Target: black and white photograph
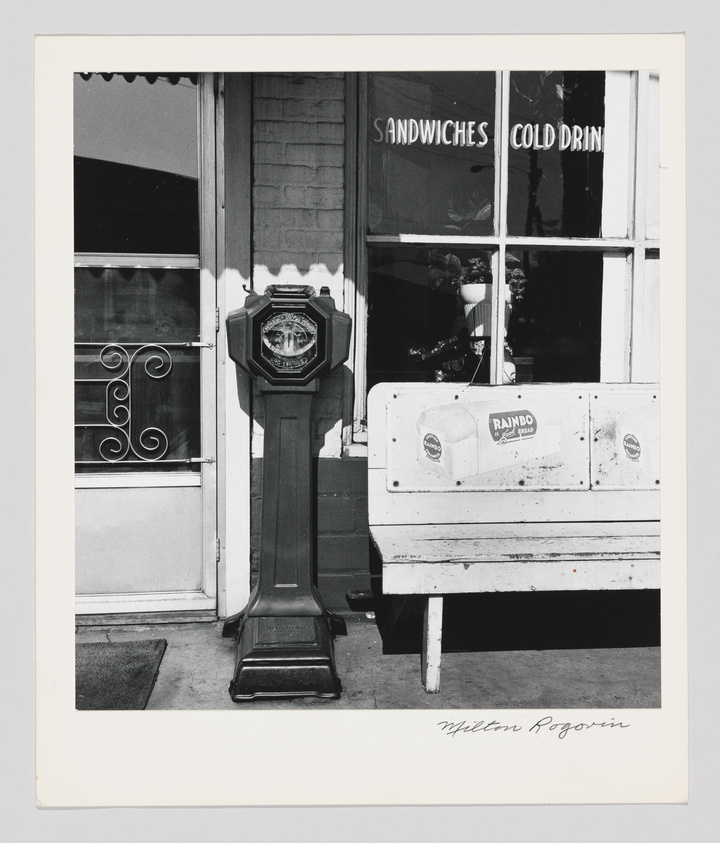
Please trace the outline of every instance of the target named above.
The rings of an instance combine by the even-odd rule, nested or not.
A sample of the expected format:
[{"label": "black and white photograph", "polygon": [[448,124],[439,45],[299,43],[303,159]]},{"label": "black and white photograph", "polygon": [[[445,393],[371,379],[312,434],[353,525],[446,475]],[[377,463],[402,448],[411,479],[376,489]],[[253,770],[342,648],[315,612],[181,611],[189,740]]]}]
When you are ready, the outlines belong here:
[{"label": "black and white photograph", "polygon": [[[167,737],[171,712],[197,718],[253,756],[267,728],[294,759],[321,728],[325,741],[380,747],[399,740],[412,771],[398,792],[382,791],[382,776],[360,797],[348,797],[348,783],[327,780],[319,794],[297,780],[268,796],[259,767],[236,804],[433,803],[428,793],[448,769],[437,762],[411,797],[407,789],[425,766],[406,751],[459,752],[464,766],[479,743],[501,761],[494,786],[480,794],[466,777],[456,791],[435,790],[439,803],[661,800],[680,799],[687,783],[682,757],[685,667],[681,651],[685,565],[682,516],[668,510],[668,488],[682,491],[683,424],[667,421],[683,400],[683,305],[682,244],[675,235],[683,204],[666,199],[682,185],[683,156],[661,144],[669,104],[683,104],[675,75],[682,40],[641,38],[632,54],[611,38],[547,49],[538,35],[524,61],[455,61],[452,38],[428,61],[429,37],[397,45],[392,61],[358,64],[357,59],[297,63],[256,43],[239,64],[210,60],[214,39],[197,39],[198,54],[168,47],[163,67],[140,40],[130,50],[93,38],[70,58],[73,43],[43,42],[44,80],[63,94],[39,116],[38,134],[60,108],[71,131],[44,165],[57,168],[69,214],[53,234],[70,263],[56,279],[66,325],[61,352],[63,427],[62,483],[71,480],[71,564],[38,580],[38,599],[60,585],[73,604],[60,634],[64,657],[49,672],[75,699],[67,720],[98,749],[123,742],[113,722],[132,724],[133,739],[149,747]],[[60,781],[49,759],[51,804],[107,804],[112,775],[92,794]],[[186,804],[168,781],[140,798],[141,781],[123,783],[125,804]],[[533,770],[574,758],[554,780],[530,782]],[[512,756],[531,756],[521,783],[506,776]],[[207,786],[196,791],[199,804],[227,804],[228,796]],[[677,723],[658,744],[657,722]],[[44,719],[45,748],[59,742]],[[621,789],[636,769],[635,789]]]},{"label": "black and white photograph", "polygon": [[216,709],[241,704],[378,708],[650,708],[660,706],[659,74],[650,71],[569,70],[354,73],[75,73],[74,81],[74,161],[77,708]]}]

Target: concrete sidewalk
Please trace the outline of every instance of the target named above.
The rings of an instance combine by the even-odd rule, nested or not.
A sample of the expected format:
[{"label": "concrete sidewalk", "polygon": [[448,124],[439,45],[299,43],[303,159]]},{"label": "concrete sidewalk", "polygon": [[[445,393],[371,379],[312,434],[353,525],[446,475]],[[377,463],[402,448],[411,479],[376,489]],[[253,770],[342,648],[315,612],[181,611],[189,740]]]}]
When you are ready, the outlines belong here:
[{"label": "concrete sidewalk", "polygon": [[348,635],[335,639],[335,656],[343,690],[340,700],[309,698],[233,703],[227,690],[234,671],[235,641],[222,638],[222,622],[91,627],[78,627],[76,642],[113,641],[164,638],[169,642],[147,710],[216,710],[248,708],[282,710],[315,709],[511,709],[566,708],[654,708],[660,706],[660,647],[645,647],[443,652],[439,694],[426,694],[421,685],[419,652],[384,655],[382,638],[371,614],[355,613],[348,616]]}]

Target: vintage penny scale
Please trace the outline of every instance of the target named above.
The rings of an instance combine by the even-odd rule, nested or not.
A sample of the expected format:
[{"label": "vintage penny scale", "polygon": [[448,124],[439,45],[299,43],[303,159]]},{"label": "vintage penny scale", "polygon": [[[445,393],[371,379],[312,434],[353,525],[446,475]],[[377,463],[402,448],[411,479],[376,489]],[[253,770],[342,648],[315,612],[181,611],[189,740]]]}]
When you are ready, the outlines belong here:
[{"label": "vintage penny scale", "polygon": [[229,353],[235,363],[255,378],[264,403],[264,439],[260,561],[257,581],[244,612],[227,620],[223,630],[224,637],[238,636],[236,667],[229,691],[234,702],[261,697],[313,696],[335,698],[341,693],[335,665],[332,638],[345,630],[344,621],[326,610],[315,584],[315,492],[312,451],[312,410],[322,377],[348,359],[351,325],[350,317],[336,310],[326,287],[317,295],[311,286],[273,285],[262,295],[249,293],[244,307],[229,314],[227,321]]}]

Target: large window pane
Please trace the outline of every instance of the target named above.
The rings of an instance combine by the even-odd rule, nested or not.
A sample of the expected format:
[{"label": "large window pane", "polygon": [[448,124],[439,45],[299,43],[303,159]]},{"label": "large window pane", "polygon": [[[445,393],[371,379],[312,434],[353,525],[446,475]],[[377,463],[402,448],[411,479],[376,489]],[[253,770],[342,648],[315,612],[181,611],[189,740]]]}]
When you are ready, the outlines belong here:
[{"label": "large window pane", "polygon": [[[406,247],[377,247],[370,250],[370,274],[368,320],[368,386],[389,381],[470,381],[478,369],[490,330],[489,307],[491,284],[491,252],[470,248],[439,249]],[[461,297],[461,287],[467,284],[484,293],[475,304],[466,305]],[[482,365],[486,372],[489,366],[489,354]]]},{"label": "large window pane", "polygon": [[507,234],[514,236],[542,236],[595,237],[600,235],[602,214],[605,72],[522,71],[510,73],[510,118]]},{"label": "large window pane", "polygon": [[199,248],[198,219],[198,88],[188,77],[173,78],[174,85],[167,76],[128,76],[129,81],[121,74],[92,75],[86,80],[76,73],[74,110],[75,198],[75,252],[198,254]]},{"label": "large window pane", "polygon": [[494,190],[495,74],[486,72],[437,72],[372,74],[369,83],[369,174],[368,229],[371,234],[393,234],[404,233],[481,235],[493,233]]},{"label": "large window pane", "polygon": [[508,257],[522,267],[526,280],[521,298],[514,302],[510,317],[507,338],[516,367],[516,381],[521,382],[600,382],[603,261],[602,252],[546,251],[511,251]]}]

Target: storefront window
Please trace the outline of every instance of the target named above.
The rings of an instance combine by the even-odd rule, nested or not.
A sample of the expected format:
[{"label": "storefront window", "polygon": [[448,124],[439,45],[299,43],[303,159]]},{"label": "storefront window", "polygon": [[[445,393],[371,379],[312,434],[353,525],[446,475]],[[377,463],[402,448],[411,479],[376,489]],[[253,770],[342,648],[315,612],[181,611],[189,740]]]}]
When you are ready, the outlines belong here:
[{"label": "storefront window", "polygon": [[369,88],[369,122],[368,231],[373,234],[445,234],[474,235],[489,234],[493,231],[495,198],[495,73],[461,73],[432,73],[372,74]]},{"label": "storefront window", "polygon": [[516,382],[598,382],[601,378],[601,331],[603,256],[600,252],[512,250],[507,255],[523,268],[527,279],[522,296],[513,303],[506,338],[516,369]]},{"label": "storefront window", "polygon": [[527,71],[510,73],[509,109],[507,234],[520,236],[596,237],[600,235],[602,213],[605,76],[604,72],[574,72]]},{"label": "storefront window", "polygon": [[372,250],[370,270],[371,305],[368,315],[368,331],[375,340],[368,350],[368,385],[390,380],[415,381],[467,381],[479,377],[486,337],[490,337],[492,273],[492,252],[469,248],[457,248],[451,252],[440,248],[380,247]]},{"label": "storefront window", "polygon": [[[513,382],[637,382],[657,378],[657,339],[658,171],[658,77],[647,72],[504,71],[495,73],[369,74],[366,91],[367,192],[360,192],[360,218],[365,237],[361,289],[367,300],[367,334],[359,333],[358,347],[367,357],[367,379],[358,381],[355,433],[362,437],[366,390],[381,381],[448,380],[493,384]],[[477,142],[478,120],[487,143],[471,146],[461,140],[472,118]],[[466,284],[474,273],[475,291]]]}]

